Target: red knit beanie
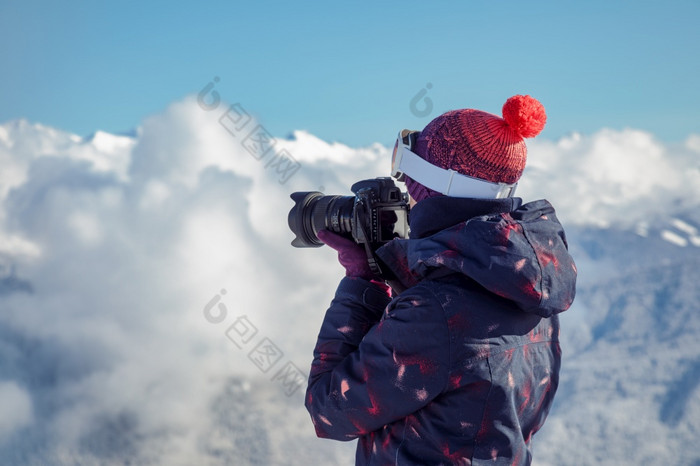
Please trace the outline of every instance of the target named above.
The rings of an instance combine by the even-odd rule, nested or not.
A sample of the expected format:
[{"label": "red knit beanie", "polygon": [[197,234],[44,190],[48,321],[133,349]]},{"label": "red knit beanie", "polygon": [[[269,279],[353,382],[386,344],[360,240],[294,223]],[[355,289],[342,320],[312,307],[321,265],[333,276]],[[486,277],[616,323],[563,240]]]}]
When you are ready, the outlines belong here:
[{"label": "red knit beanie", "polygon": [[[431,121],[423,130],[417,140],[413,151],[428,162],[445,169],[451,169],[468,176],[492,182],[513,183],[518,181],[526,165],[527,150],[524,139],[536,136],[544,128],[546,121],[545,109],[539,101],[527,95],[517,95],[508,99],[502,109],[503,118],[479,110],[469,109],[449,111]],[[407,190],[413,199],[417,201],[442,194],[424,186],[406,176]]]}]

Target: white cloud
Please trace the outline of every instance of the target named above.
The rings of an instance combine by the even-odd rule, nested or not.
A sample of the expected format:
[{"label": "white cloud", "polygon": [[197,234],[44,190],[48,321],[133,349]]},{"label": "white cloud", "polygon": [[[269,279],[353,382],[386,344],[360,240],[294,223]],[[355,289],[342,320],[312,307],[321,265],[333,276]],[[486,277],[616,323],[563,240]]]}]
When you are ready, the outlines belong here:
[{"label": "white cloud", "polygon": [[[139,138],[127,140],[98,132],[89,141],[22,121],[4,125],[0,152],[13,168],[13,175],[0,178],[0,239],[0,272],[32,286],[11,288],[1,296],[2,356],[14,360],[2,373],[27,381],[28,396],[35,400],[37,415],[29,435],[14,440],[1,454],[34,455],[32,462],[85,461],[114,454],[105,438],[118,438],[143,461],[147,450],[159,450],[160,464],[205,464],[217,456],[203,447],[204,438],[219,427],[212,425],[212,404],[235,376],[262,380],[258,393],[267,393],[279,406],[294,402],[293,414],[284,422],[296,424],[303,418],[303,428],[293,429],[311,440],[314,431],[304,411],[300,390],[287,400],[282,383],[269,380],[288,361],[307,372],[320,315],[343,271],[334,263],[332,273],[317,275],[334,258],[330,250],[299,251],[291,248],[287,219],[291,191],[321,185],[330,192],[350,191],[327,160],[306,171],[306,164],[285,185],[279,182],[280,174],[256,159],[219,124],[217,115],[205,112],[189,99],[144,122]],[[259,331],[251,345],[267,337],[283,351],[283,360],[264,375],[247,356],[254,347],[238,348],[224,333],[243,314]],[[206,303],[224,288],[228,319],[214,326],[202,314]],[[357,166],[342,173],[347,181],[373,170],[377,159],[359,155]],[[289,152],[302,154],[303,142],[282,141]],[[318,439],[320,451],[335,450]],[[304,139],[323,146],[324,142],[307,135]],[[350,148],[337,146],[339,151],[354,152]]]},{"label": "white cloud", "polygon": [[559,216],[567,222],[582,225],[616,226],[625,228],[658,217],[663,217],[694,204],[700,195],[700,160],[692,148],[693,135],[685,145],[665,144],[646,132],[628,129],[621,131],[604,129],[590,136],[573,134],[558,141],[532,140],[529,144],[529,161],[519,187],[519,194],[529,197],[547,197],[558,208]]},{"label": "white cloud", "polygon": [[[292,362],[306,372],[323,312],[342,273],[331,249],[299,250],[288,245],[292,238],[287,223],[291,192],[313,190],[350,196],[349,185],[360,179],[387,175],[390,149],[377,145],[360,149],[323,141],[301,130],[290,139],[278,139],[273,151],[259,160],[245,148],[244,134],[233,135],[220,124],[223,108],[206,112],[190,97],[145,121],[135,138],[98,133],[86,139],[21,120],[0,127],[0,273],[9,270],[23,284],[1,294],[0,359],[8,362],[1,375],[23,381],[21,386],[5,383],[0,387],[17,400],[8,417],[0,416],[0,437],[27,427],[32,431],[3,452],[51,462],[113,458],[117,451],[144,464],[158,456],[157,464],[207,464],[221,458],[216,435],[223,427],[211,410],[225,392],[235,387],[242,402],[217,408],[243,419],[223,450],[257,446],[244,432],[266,427],[270,463],[293,450],[299,459],[319,451],[328,458],[349,448],[314,439],[299,392],[287,399],[279,383],[270,380],[279,366],[263,374],[247,356],[253,347],[238,348],[225,333],[242,315],[258,330],[251,345],[267,337],[284,353],[279,363]],[[529,166],[518,193],[527,197],[550,197],[566,221],[582,224],[611,223],[622,217],[627,221],[674,209],[679,198],[698,195],[697,137],[693,136],[681,147],[666,145],[644,132],[603,130],[591,136],[574,135],[559,141],[531,141]],[[223,323],[213,324],[204,318],[203,307],[218,294],[227,314]],[[271,157],[284,150],[301,164],[289,179]],[[293,432],[301,446],[287,444],[276,431]]]},{"label": "white cloud", "polygon": [[0,445],[7,436],[15,431],[25,427],[30,424],[33,415],[32,410],[32,403],[30,398],[26,391],[21,388],[18,384],[12,381],[8,382],[0,382],[0,400],[3,400],[0,404]]}]

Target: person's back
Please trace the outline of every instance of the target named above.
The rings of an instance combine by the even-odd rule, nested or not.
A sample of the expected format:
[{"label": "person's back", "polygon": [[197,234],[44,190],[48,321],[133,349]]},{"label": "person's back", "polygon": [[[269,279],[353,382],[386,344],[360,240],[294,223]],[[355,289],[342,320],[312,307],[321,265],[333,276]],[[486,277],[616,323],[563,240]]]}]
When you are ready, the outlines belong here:
[{"label": "person's back", "polygon": [[[498,199],[445,196],[408,178],[406,184],[415,203],[410,212],[411,238],[395,239],[375,252],[384,266],[393,273],[394,299],[386,295],[374,276],[354,272],[365,269],[349,266],[347,259],[354,245],[324,232],[319,238],[338,250],[349,275],[340,284],[320,332],[307,391],[307,405],[319,436],[343,440],[359,438],[356,464],[530,464],[530,438],[543,425],[557,388],[561,352],[558,340],[559,326],[556,314],[568,309],[574,297],[576,270],[568,251],[565,236],[551,205],[545,200],[521,205],[521,200],[510,196]],[[455,115],[448,114],[447,122],[434,120],[418,138],[417,154],[444,169],[442,143],[450,138],[445,129]],[[522,167],[516,166],[516,180],[520,174]]]}]

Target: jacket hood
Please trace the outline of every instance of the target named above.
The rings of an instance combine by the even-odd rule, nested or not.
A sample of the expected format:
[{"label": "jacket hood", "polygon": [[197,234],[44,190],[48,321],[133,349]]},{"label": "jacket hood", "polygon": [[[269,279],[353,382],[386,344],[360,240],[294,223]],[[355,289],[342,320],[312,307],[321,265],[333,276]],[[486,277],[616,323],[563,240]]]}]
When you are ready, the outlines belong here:
[{"label": "jacket hood", "polygon": [[411,238],[393,240],[377,250],[377,255],[393,273],[404,288],[408,288],[423,280],[455,273],[470,278],[492,293],[514,302],[522,311],[547,317],[569,309],[575,295],[576,267],[569,253],[565,234],[552,206],[547,200],[540,200],[521,205],[520,199],[488,200],[461,199],[446,197],[438,197],[422,200],[410,212]]}]

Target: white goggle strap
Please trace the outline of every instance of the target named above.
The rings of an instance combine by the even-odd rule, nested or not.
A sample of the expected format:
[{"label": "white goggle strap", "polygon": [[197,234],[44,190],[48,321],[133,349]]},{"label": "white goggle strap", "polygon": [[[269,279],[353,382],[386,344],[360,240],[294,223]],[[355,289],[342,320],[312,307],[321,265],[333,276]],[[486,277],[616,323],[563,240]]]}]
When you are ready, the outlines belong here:
[{"label": "white goggle strap", "polygon": [[393,167],[393,172],[402,172],[424,186],[448,196],[464,198],[498,199],[512,197],[518,184],[494,183],[463,175],[451,169],[447,170],[433,165],[411,151],[404,145],[400,143],[396,157],[397,167]]}]

